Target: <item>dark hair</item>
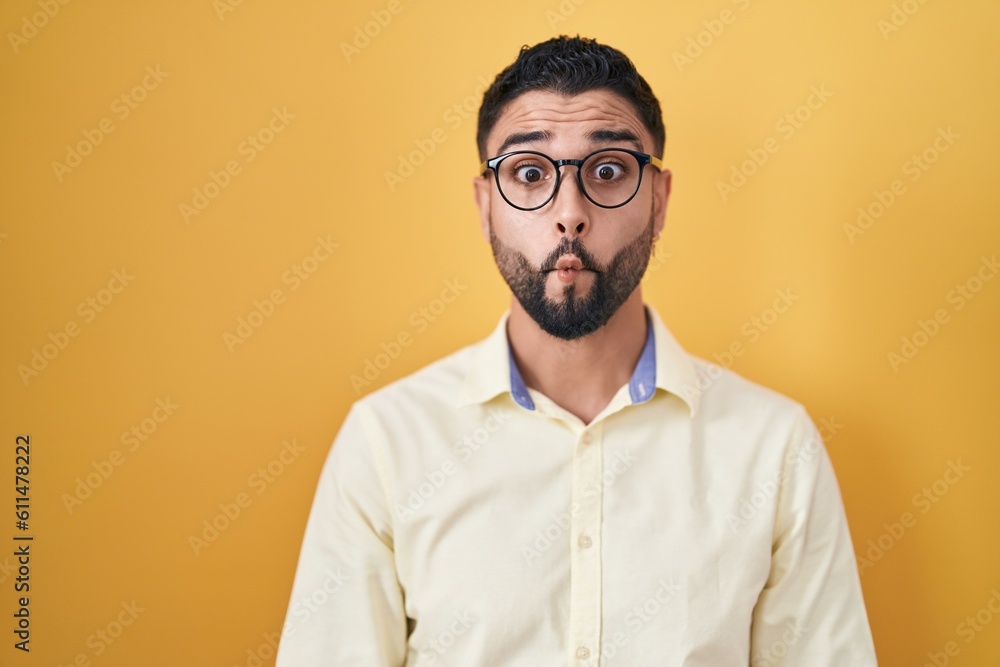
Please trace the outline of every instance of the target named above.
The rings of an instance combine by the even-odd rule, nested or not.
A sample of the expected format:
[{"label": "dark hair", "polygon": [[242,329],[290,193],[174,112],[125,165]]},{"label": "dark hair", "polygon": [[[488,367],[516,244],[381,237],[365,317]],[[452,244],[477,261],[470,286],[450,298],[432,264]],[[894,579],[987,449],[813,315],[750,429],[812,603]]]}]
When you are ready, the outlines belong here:
[{"label": "dark hair", "polygon": [[484,95],[478,118],[477,142],[481,160],[486,158],[486,139],[507,104],[523,93],[534,90],[543,90],[569,95],[576,95],[590,90],[605,89],[616,93],[632,104],[640,120],[654,139],[654,155],[662,157],[665,141],[665,130],[659,103],[648,84],[625,54],[611,47],[588,38],[561,36],[530,47],[524,44],[515,62],[499,73]]}]

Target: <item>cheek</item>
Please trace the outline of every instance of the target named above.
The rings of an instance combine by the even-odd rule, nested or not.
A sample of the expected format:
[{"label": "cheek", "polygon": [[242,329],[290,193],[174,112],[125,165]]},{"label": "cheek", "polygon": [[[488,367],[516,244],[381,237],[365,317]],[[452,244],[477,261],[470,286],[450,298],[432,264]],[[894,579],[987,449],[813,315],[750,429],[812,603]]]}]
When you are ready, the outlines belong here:
[{"label": "cheek", "polygon": [[631,208],[634,204],[635,210],[634,217],[641,218],[644,225],[648,220],[648,218],[653,209],[654,200],[652,189],[644,180],[642,185],[632,201],[627,205]]},{"label": "cheek", "polygon": [[536,265],[540,264],[546,253],[551,251],[555,246],[552,240],[545,238],[544,223],[522,218],[516,218],[506,211],[493,209],[490,220],[492,233],[507,249],[524,255],[531,263]]}]

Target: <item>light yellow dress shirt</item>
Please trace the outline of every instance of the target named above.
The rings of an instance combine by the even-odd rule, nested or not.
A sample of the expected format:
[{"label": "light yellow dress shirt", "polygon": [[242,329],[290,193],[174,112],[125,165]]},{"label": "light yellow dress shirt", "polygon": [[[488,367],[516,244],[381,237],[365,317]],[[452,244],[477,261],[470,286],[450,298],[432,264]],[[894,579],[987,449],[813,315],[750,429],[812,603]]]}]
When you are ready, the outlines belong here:
[{"label": "light yellow dress shirt", "polygon": [[685,352],[647,303],[647,344],[633,377],[589,425],[525,385],[510,355],[505,312],[491,335],[353,403],[323,468],[306,530],[277,658],[277,667],[408,667],[428,665],[470,667],[716,667],[739,666],[865,667],[877,664],[840,492],[821,436],[801,404]]}]

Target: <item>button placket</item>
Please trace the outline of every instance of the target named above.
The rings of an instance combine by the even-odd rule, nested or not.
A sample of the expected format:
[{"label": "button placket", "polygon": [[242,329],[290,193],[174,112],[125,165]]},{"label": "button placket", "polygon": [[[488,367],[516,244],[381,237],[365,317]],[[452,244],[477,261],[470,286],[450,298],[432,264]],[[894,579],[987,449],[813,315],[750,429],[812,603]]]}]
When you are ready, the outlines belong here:
[{"label": "button placket", "polygon": [[572,535],[578,536],[570,551],[570,664],[593,666],[598,664],[601,629],[601,553],[600,542],[603,501],[603,486],[601,482],[603,467],[599,433],[587,431],[580,436],[575,447],[573,459],[572,512]]}]

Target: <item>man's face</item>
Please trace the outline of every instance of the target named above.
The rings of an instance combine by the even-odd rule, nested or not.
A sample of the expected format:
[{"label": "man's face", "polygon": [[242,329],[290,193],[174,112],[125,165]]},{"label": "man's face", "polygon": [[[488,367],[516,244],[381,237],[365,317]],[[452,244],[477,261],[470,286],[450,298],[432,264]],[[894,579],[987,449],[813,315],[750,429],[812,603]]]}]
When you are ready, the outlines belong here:
[{"label": "man's face", "polygon": [[[473,182],[484,236],[488,237],[500,272],[525,311],[549,334],[568,341],[590,334],[604,325],[637,288],[647,266],[655,237],[662,231],[669,188],[669,172],[660,173],[651,166],[644,167],[641,185],[634,198],[622,207],[607,210],[594,204],[580,192],[575,166],[564,166],[558,192],[548,204],[535,211],[521,211],[508,205],[497,190],[492,173]],[[599,148],[624,148],[652,154],[653,140],[627,101],[608,90],[593,90],[569,98],[553,92],[531,91],[510,102],[487,137],[487,158],[516,150],[540,151],[557,160],[581,158]]]}]

